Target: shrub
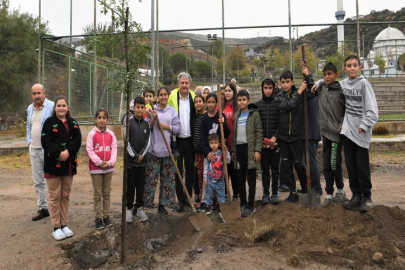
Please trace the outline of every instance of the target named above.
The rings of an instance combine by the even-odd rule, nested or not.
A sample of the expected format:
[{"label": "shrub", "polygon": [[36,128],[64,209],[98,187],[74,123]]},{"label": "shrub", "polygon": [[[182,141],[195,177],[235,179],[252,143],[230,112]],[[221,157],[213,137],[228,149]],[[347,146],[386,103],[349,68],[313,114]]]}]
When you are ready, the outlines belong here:
[{"label": "shrub", "polygon": [[374,135],[385,135],[389,134],[389,131],[386,124],[384,123],[378,123],[373,127],[373,131],[372,131]]}]

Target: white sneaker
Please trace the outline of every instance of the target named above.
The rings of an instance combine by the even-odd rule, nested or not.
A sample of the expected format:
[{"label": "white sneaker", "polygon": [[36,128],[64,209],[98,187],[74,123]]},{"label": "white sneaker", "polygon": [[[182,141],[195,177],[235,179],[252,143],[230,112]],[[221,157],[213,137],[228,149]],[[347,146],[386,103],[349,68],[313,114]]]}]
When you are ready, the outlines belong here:
[{"label": "white sneaker", "polygon": [[73,233],[66,225],[62,230],[63,233],[65,234],[66,238],[72,237],[73,235]]},{"label": "white sneaker", "polygon": [[66,238],[66,236],[61,229],[58,229],[52,233],[53,236],[56,241],[58,241],[62,240]]},{"label": "white sneaker", "polygon": [[126,222],[128,223],[132,223],[133,219],[132,209],[127,209],[126,212]]},{"label": "white sneaker", "polygon": [[148,217],[145,212],[143,208],[144,207],[141,207],[137,209],[137,215],[140,219],[141,222],[144,222],[148,220]]}]

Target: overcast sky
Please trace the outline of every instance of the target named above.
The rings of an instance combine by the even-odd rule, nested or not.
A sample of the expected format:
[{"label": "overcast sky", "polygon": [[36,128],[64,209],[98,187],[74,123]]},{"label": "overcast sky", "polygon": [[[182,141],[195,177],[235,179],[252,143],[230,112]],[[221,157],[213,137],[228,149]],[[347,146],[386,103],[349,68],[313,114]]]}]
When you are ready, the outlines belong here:
[{"label": "overcast sky", "polygon": [[[159,29],[164,30],[222,27],[222,0],[159,0]],[[281,25],[288,24],[288,0],[224,0],[225,10],[225,27],[269,25]],[[297,0],[291,0],[291,24],[326,23],[336,23],[335,13],[337,6],[337,0],[313,0],[309,1]],[[70,35],[70,0],[42,0],[42,18],[47,21],[53,35]],[[94,20],[94,0],[73,0],[73,35],[83,34],[83,26],[92,24]],[[369,14],[371,10],[379,11],[385,9],[396,11],[405,6],[405,0],[359,0],[359,14]],[[229,30],[225,31],[225,37],[244,38],[262,36],[281,36],[288,37],[288,28],[267,28],[265,29]],[[141,24],[144,30],[149,30],[151,26],[151,0],[144,0],[140,2],[134,0],[130,2],[130,10],[134,20]],[[38,16],[39,0],[10,0],[11,9],[18,9],[22,12],[27,12]],[[344,0],[343,4],[346,15],[345,19],[356,15],[356,0]],[[299,36],[323,28],[321,27],[301,27],[298,31]],[[105,16],[100,13],[101,9],[98,4],[97,9],[97,22],[105,22],[110,21],[110,15]],[[222,31],[199,31],[198,34],[216,33],[222,37]]]}]

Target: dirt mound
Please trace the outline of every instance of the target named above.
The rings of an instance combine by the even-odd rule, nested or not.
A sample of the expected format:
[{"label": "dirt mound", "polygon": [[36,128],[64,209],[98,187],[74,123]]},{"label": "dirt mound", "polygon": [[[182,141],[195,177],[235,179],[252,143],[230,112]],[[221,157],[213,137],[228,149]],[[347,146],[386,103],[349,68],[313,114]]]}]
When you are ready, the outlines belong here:
[{"label": "dirt mound", "polygon": [[[273,252],[284,257],[289,265],[301,268],[309,267],[313,263],[335,268],[343,268],[360,269],[366,267],[373,267],[391,269],[403,269],[405,265],[405,211],[397,207],[375,206],[370,212],[363,214],[356,212],[344,210],[341,205],[333,205],[329,209],[317,208],[313,212],[294,204],[282,203],[277,206],[269,205],[263,206],[256,204],[257,211],[251,217],[244,219],[240,218],[227,223],[222,223],[216,211],[210,216],[213,220],[213,226],[201,232],[196,232],[188,220],[189,212],[180,216],[170,215],[166,216],[150,215],[150,221],[144,224],[134,223],[128,226],[127,237],[127,268],[160,268],[155,256],[168,260],[173,259],[191,262],[204,251],[209,250],[215,254],[230,253],[236,248],[244,248],[261,247],[262,251]],[[105,241],[106,237],[97,237],[91,236],[65,248],[76,269],[83,268],[96,267],[108,261],[103,267],[118,267],[120,227],[116,224],[115,251],[105,245],[104,252],[110,252],[108,260],[105,255],[101,261],[84,259],[89,257],[89,245],[98,245],[89,243],[98,239]],[[73,254],[80,254],[79,258]]]}]

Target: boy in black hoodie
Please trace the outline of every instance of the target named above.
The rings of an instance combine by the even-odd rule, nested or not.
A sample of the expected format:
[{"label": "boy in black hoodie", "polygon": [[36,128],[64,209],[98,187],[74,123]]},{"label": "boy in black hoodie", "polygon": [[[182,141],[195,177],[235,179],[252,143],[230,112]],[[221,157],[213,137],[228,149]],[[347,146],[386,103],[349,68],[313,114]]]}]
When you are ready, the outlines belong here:
[{"label": "boy in black hoodie", "polygon": [[307,76],[299,89],[295,88],[292,71],[286,71],[281,74],[280,79],[281,87],[283,91],[279,91],[277,97],[278,105],[280,109],[280,120],[278,133],[278,137],[281,153],[281,171],[289,186],[290,190],[290,194],[286,201],[296,203],[299,198],[296,192],[296,184],[293,172],[293,166],[294,166],[301,184],[302,193],[307,193],[306,174],[306,170],[303,161],[303,152],[301,139],[304,133],[304,116],[303,93],[307,88],[311,89],[314,83],[311,73]]},{"label": "boy in black hoodie", "polygon": [[261,153],[261,159],[262,179],[263,191],[262,204],[264,205],[270,202],[269,192],[270,184],[270,169],[271,167],[272,187],[271,203],[276,204],[280,202],[278,194],[278,190],[280,155],[279,147],[275,147],[278,135],[278,130],[280,114],[280,110],[277,102],[275,98],[277,94],[277,90],[275,87],[275,81],[271,78],[266,78],[262,83],[261,90],[262,88],[262,98],[255,103],[259,108],[260,119],[261,119],[263,130],[263,147]]}]

